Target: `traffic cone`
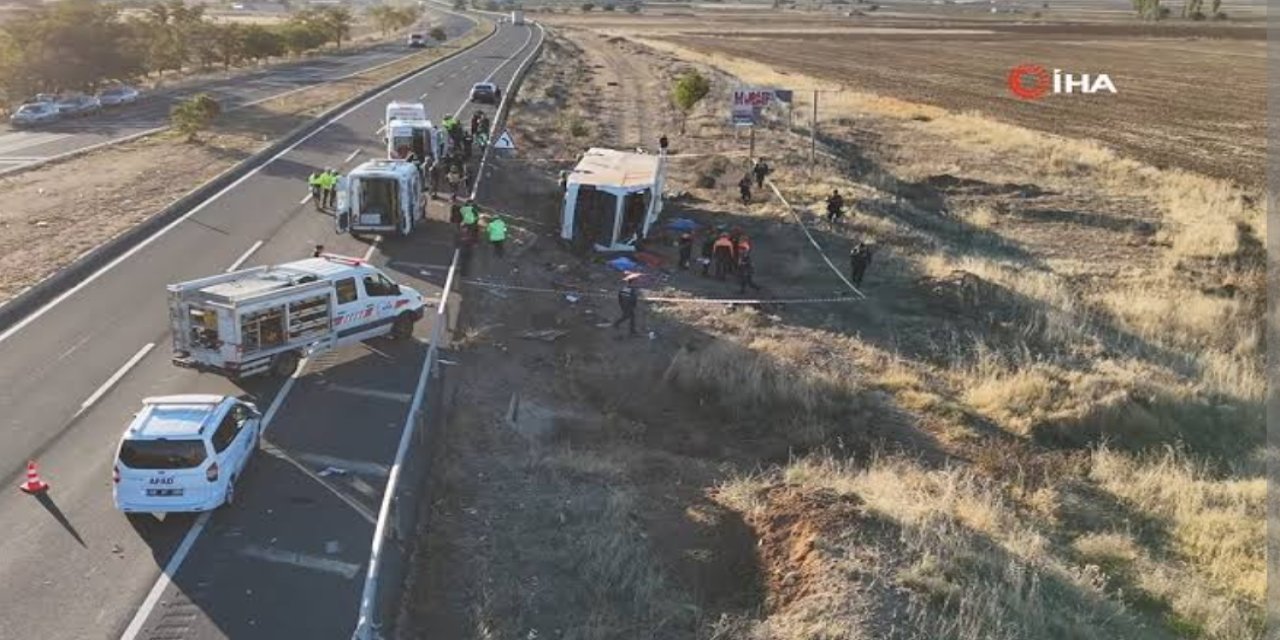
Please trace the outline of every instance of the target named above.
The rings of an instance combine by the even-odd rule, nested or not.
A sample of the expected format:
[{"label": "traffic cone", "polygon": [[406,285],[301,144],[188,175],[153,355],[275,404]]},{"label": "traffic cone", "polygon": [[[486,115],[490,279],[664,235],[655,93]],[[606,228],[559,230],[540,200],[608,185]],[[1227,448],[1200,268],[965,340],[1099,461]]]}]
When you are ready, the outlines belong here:
[{"label": "traffic cone", "polygon": [[49,484],[40,479],[38,471],[38,464],[33,460],[28,462],[26,474],[26,482],[19,486],[20,490],[26,493],[31,494],[43,493],[49,489]]}]

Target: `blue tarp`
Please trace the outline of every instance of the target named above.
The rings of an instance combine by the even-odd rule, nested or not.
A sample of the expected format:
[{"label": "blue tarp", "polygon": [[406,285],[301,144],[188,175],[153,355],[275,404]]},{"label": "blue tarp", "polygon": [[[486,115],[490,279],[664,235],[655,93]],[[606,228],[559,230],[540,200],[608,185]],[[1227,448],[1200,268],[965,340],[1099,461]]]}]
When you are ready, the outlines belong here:
[{"label": "blue tarp", "polygon": [[668,229],[681,232],[689,232],[694,231],[697,227],[697,223],[689,219],[682,218],[678,218],[673,220],[666,225]]},{"label": "blue tarp", "polygon": [[607,262],[609,266],[619,271],[634,271],[641,268],[640,264],[626,257],[619,257]]}]

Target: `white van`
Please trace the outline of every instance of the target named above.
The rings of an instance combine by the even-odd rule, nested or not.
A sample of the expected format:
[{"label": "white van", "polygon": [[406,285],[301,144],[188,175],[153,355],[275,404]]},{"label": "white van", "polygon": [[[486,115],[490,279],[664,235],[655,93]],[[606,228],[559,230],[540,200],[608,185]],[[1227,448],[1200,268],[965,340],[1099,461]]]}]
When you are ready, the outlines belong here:
[{"label": "white van", "polygon": [[335,225],[338,233],[384,233],[407,237],[426,216],[427,198],[423,188],[424,181],[419,168],[412,163],[400,160],[373,160],[361,164],[339,180],[337,191]]},{"label": "white van", "polygon": [[143,399],[143,407],[126,430],[117,449],[113,473],[113,499],[117,508],[124,513],[156,513],[205,511],[234,503],[236,483],[259,445],[261,433],[261,414],[254,405],[229,396],[207,395],[178,395]]}]

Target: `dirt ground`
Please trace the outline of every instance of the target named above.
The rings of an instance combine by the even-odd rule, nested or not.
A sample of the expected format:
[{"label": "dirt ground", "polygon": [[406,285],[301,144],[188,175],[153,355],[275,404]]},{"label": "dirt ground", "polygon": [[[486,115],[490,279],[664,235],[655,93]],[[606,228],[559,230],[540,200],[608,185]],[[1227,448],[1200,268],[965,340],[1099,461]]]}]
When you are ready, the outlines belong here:
[{"label": "dirt ground", "polygon": [[[734,202],[748,144],[725,125],[722,105],[739,79],[607,33],[557,28],[510,114],[519,156],[495,161],[480,203],[509,217],[518,233],[506,259],[483,254],[463,283],[464,309],[449,357],[455,394],[433,467],[430,512],[398,637],[505,638],[864,638],[985,640],[1035,638],[1261,638],[1263,482],[1256,466],[1242,464],[1258,441],[1263,383],[1256,335],[1262,287],[1257,203],[1211,180],[1084,154],[1071,142],[1017,133],[1028,147],[1011,151],[991,143],[987,121],[858,115],[825,124],[820,165],[807,168],[807,141],[777,127],[760,130],[755,147],[775,168],[771,178],[795,209],[758,190],[751,205]],[[667,219],[691,218],[701,230],[740,227],[752,240],[759,304],[645,303],[636,338],[613,326],[619,277],[597,257],[572,255],[557,242],[557,174],[589,146],[649,149],[664,131],[674,143],[669,168]],[[677,268],[672,235],[659,235],[648,249],[659,261],[643,282],[646,296],[739,297],[741,285]],[[711,76],[713,91],[682,136],[663,89],[689,67]],[[832,273],[801,230],[801,223],[842,271],[855,240],[874,241],[875,255],[859,299]],[[845,193],[853,213],[842,226],[820,220],[822,199],[835,187]],[[1230,238],[1191,225],[1183,214],[1220,219]]]},{"label": "dirt ground", "polygon": [[[671,43],[734,60],[753,60],[785,72],[817,79],[826,99],[840,99],[839,91],[886,96],[960,112],[975,111],[1004,122],[1074,138],[1096,139],[1131,157],[1160,167],[1178,167],[1256,187],[1263,183],[1265,163],[1265,31],[1258,27],[1188,22],[1154,25],[1134,21],[1105,23],[1047,23],[991,17],[978,21],[905,19],[875,16],[847,17],[831,15],[820,21],[803,13],[733,12],[728,19],[707,11],[683,20],[647,15],[632,20],[600,16],[549,16],[550,24],[570,24],[626,35],[661,37]],[[1012,67],[1028,62],[1073,73],[1108,74],[1117,86],[1117,95],[1052,96],[1033,102],[1018,100],[1007,91],[1006,76]],[[789,88],[806,91],[813,83],[795,79]]]},{"label": "dirt ground", "polygon": [[10,197],[0,214],[0,304],[9,299],[98,246],[153,215],[189,191],[226,170],[328,108],[371,87],[469,44],[487,33],[487,25],[460,40],[424,52],[378,70],[311,88],[233,112],[217,122],[198,144],[185,144],[167,132],[114,146],[31,171],[0,177],[0,189]]}]

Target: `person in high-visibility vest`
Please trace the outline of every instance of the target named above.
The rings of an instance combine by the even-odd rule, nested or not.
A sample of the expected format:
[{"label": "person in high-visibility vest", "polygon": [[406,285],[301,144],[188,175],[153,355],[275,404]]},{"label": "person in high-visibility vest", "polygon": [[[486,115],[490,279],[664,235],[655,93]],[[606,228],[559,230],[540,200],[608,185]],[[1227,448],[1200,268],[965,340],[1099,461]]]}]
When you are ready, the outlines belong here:
[{"label": "person in high-visibility vest", "polygon": [[338,175],[336,171],[331,168],[327,168],[321,177],[321,184],[323,199],[323,206],[331,209],[335,206],[336,198],[336,190],[338,183]]},{"label": "person in high-visibility vest", "polygon": [[462,220],[461,225],[463,232],[468,238],[470,242],[474,243],[478,237],[479,229],[479,218],[477,208],[473,200],[467,200],[460,209]]},{"label": "person in high-visibility vest", "polygon": [[503,257],[504,244],[507,234],[507,230],[506,223],[499,217],[495,216],[487,224],[488,239],[494,250],[496,256]]},{"label": "person in high-visibility vest", "polygon": [[308,184],[314,205],[317,210],[322,207],[323,190],[323,173],[319,172],[312,172],[308,178]]}]

